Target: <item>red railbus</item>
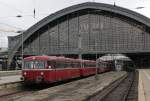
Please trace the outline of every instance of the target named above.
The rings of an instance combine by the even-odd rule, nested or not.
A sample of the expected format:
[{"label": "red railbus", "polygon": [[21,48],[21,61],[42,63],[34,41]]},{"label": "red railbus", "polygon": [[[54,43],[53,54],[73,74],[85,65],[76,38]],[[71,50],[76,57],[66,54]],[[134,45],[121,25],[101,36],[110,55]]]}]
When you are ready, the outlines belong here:
[{"label": "red railbus", "polygon": [[75,59],[62,57],[50,56],[32,56],[24,58],[23,66],[22,71],[22,75],[21,79],[27,83],[32,83],[30,82],[39,83],[51,83],[65,80],[74,78],[87,76],[95,74],[97,71],[97,73],[101,73],[109,71],[111,71],[111,67],[110,63],[106,62],[99,62],[97,68],[96,65],[96,61],[90,60]]}]

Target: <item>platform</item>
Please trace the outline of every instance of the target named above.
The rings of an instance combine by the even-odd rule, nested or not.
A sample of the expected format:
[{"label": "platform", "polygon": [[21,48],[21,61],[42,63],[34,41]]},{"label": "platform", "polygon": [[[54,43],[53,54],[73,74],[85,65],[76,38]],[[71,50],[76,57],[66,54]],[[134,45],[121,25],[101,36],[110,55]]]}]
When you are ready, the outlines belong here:
[{"label": "platform", "polygon": [[21,81],[20,79],[21,75],[13,75],[15,76],[10,76],[0,77],[0,89],[9,88],[19,86],[19,85]]},{"label": "platform", "polygon": [[0,77],[7,76],[20,75],[21,75],[21,70],[12,70],[10,71],[0,71]]},{"label": "platform", "polygon": [[138,101],[150,101],[150,69],[140,69],[138,70],[139,72],[139,87],[138,94],[139,92],[138,96],[138,98],[139,96]]},{"label": "platform", "polygon": [[22,81],[20,79],[21,75],[13,75],[15,76],[10,76],[0,77],[0,85],[6,83],[10,83]]},{"label": "platform", "polygon": [[102,90],[111,83],[120,78],[126,75],[126,72],[107,72],[109,73],[100,74],[98,75],[98,79],[94,79],[96,78],[93,76],[79,80],[71,82],[57,86],[51,87],[50,88],[39,91],[28,96],[24,96],[16,98],[15,98],[12,100],[19,101],[51,101],[83,101],[89,97],[96,94],[100,91]]}]

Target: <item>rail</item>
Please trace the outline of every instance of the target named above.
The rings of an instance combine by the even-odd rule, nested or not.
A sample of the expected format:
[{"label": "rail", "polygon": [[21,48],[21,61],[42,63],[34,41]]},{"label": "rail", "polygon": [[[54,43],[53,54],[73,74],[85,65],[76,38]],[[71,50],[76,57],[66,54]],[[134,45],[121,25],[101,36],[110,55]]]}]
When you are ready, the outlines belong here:
[{"label": "rail", "polygon": [[85,101],[137,101],[138,97],[137,94],[138,96],[137,90],[138,84],[137,79],[138,81],[138,73],[136,72],[129,72],[131,73],[127,73],[129,74],[115,81],[101,91],[93,95],[88,97]]}]

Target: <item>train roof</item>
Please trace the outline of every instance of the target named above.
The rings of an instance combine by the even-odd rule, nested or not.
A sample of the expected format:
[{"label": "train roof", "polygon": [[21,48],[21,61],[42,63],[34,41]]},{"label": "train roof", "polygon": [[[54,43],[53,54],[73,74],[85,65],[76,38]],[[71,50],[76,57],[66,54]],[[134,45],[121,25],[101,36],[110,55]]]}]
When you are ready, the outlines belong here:
[{"label": "train roof", "polygon": [[68,58],[61,56],[56,57],[58,56],[31,56],[24,58],[25,61],[29,60],[27,61],[34,60],[45,60],[56,61],[54,60],[61,61],[65,61],[63,60],[67,61],[71,61],[82,62],[96,62],[93,60],[86,60],[78,59]]},{"label": "train roof", "polygon": [[31,56],[24,58],[24,60],[54,60],[58,57],[54,56]]},{"label": "train roof", "polygon": [[95,63],[97,61],[91,60],[83,60],[83,62],[88,62]]}]

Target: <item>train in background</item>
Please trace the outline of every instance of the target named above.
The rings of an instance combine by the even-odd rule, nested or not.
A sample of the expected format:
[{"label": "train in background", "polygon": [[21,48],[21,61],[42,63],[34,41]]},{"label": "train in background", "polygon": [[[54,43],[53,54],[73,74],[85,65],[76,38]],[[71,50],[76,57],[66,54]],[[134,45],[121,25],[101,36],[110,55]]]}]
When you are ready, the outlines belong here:
[{"label": "train in background", "polygon": [[135,70],[135,65],[133,61],[128,57],[123,54],[107,54],[103,56],[98,58],[97,61],[105,61],[110,62],[113,66],[113,70],[116,71],[131,71]]},{"label": "train in background", "polygon": [[111,62],[114,64],[114,68],[116,68],[113,70],[118,71],[131,71],[135,69],[134,66],[134,65],[133,61],[129,61],[121,60],[117,59],[119,60],[115,60]]},{"label": "train in background", "polygon": [[70,79],[81,77],[84,77],[96,74],[97,73],[102,73],[107,72],[112,70],[112,65],[111,63],[106,61],[104,62],[98,62],[96,66],[96,61],[90,60],[75,59],[62,57],[50,56],[32,56],[24,58],[22,71],[22,75],[21,80],[22,80],[26,83],[50,83],[67,80]]}]

